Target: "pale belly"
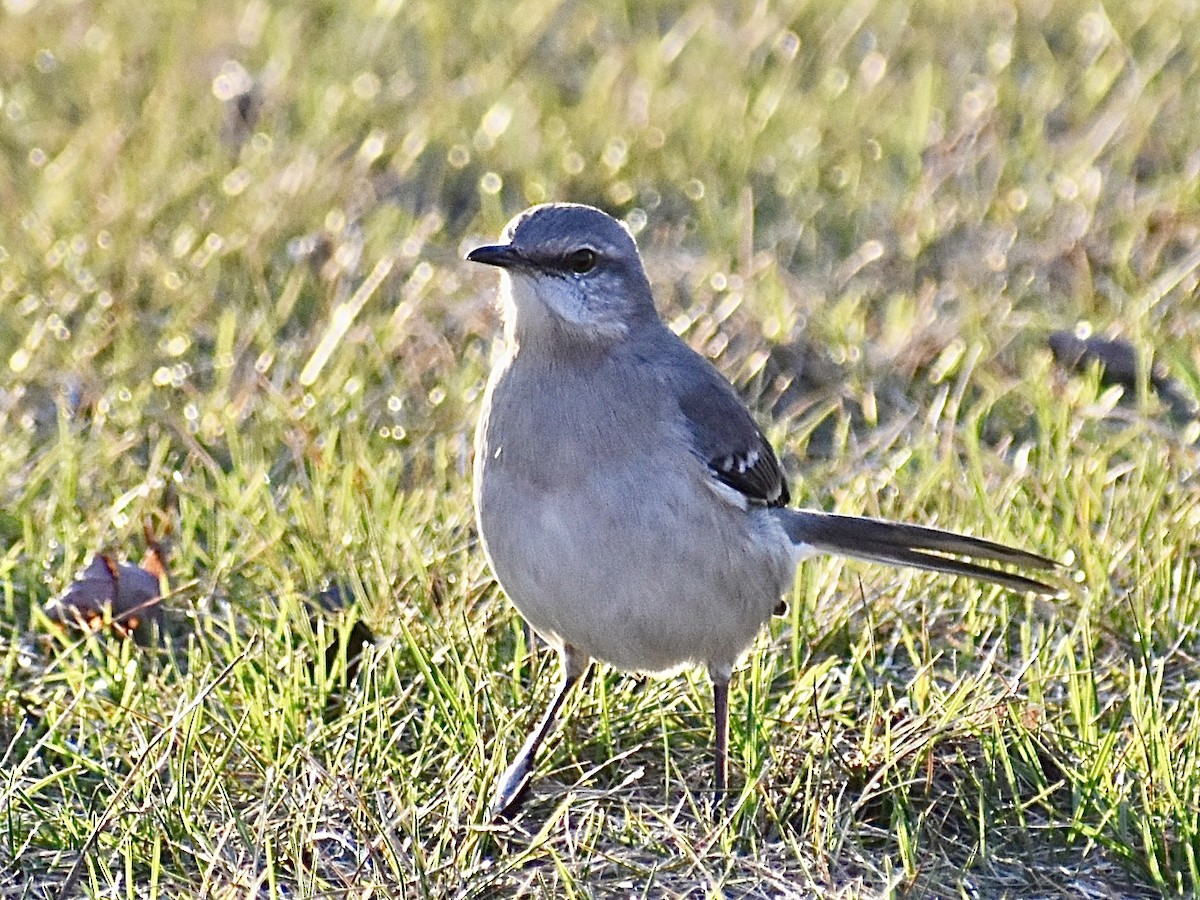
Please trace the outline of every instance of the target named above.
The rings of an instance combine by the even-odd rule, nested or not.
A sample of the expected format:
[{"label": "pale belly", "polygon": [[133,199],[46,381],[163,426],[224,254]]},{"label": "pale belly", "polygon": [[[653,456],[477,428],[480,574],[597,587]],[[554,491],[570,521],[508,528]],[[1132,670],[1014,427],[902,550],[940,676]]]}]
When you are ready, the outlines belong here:
[{"label": "pale belly", "polygon": [[[479,492],[479,521],[485,547],[502,587],[533,628],[555,647],[567,643],[583,654],[626,670],[656,672],[695,662],[721,669],[731,668],[768,618],[795,573],[791,550],[766,510],[740,510],[722,501],[695,503],[695,486],[680,479],[677,494],[630,483],[587,484],[541,490],[501,473],[489,475]],[[600,497],[623,496],[621,504],[600,502]],[[525,512],[519,519],[506,512],[515,508]]]}]

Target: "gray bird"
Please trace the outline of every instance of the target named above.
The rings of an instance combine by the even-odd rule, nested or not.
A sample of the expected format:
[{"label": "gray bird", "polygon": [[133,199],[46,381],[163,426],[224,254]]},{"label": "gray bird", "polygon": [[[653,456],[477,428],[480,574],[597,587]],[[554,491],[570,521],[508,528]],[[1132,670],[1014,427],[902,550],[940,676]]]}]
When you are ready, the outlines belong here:
[{"label": "gray bird", "polygon": [[560,654],[565,677],[551,705],[495,787],[488,814],[495,819],[512,811],[528,782],[534,758],[567,696],[594,658],[626,671],[660,673],[686,665],[704,665],[713,685],[715,728],[715,790],[719,801],[727,785],[728,686],[734,667],[792,584],[798,562],[814,553],[828,553],[973,577],[1019,591],[1057,594],[1047,583],[952,557],[959,556],[1045,571],[1058,564],[1040,555],[945,531],[859,517],[788,508],[789,491],[775,452],[727,380],[660,321],[634,239],[621,223],[599,210],[581,204],[545,204],[524,211],[505,227],[500,244],[472,249],[467,260],[499,267],[504,342],[489,379],[476,437],[473,496],[483,547],[499,583],[533,629]]}]

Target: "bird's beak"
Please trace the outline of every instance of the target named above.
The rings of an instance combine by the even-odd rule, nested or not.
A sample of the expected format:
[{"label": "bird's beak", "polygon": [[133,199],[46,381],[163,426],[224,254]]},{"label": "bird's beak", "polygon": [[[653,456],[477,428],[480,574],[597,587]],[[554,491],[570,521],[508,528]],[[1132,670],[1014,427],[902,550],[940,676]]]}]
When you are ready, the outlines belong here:
[{"label": "bird's beak", "polygon": [[473,262],[505,268],[511,268],[524,264],[524,259],[512,245],[486,245],[475,248],[467,254],[466,259]]}]

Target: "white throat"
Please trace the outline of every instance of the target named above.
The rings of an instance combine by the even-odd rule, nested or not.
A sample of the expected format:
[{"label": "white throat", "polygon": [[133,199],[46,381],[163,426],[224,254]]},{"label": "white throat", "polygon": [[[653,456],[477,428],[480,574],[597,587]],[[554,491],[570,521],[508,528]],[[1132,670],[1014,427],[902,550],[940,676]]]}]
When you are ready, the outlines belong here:
[{"label": "white throat", "polygon": [[612,311],[590,302],[587,293],[581,285],[569,278],[507,271],[502,273],[499,297],[506,338],[512,340],[521,336],[535,335],[565,328],[582,337],[604,340],[620,338],[628,332],[628,325],[612,317]]}]

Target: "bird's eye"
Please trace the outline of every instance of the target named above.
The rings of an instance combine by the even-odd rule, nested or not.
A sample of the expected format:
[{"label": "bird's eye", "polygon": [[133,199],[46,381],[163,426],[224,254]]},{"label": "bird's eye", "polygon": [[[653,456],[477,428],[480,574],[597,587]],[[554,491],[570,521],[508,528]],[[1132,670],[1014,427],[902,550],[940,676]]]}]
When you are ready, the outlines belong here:
[{"label": "bird's eye", "polygon": [[577,274],[585,274],[591,271],[595,267],[597,259],[596,252],[588,248],[581,248],[570,253],[565,260],[567,267],[573,272]]}]

